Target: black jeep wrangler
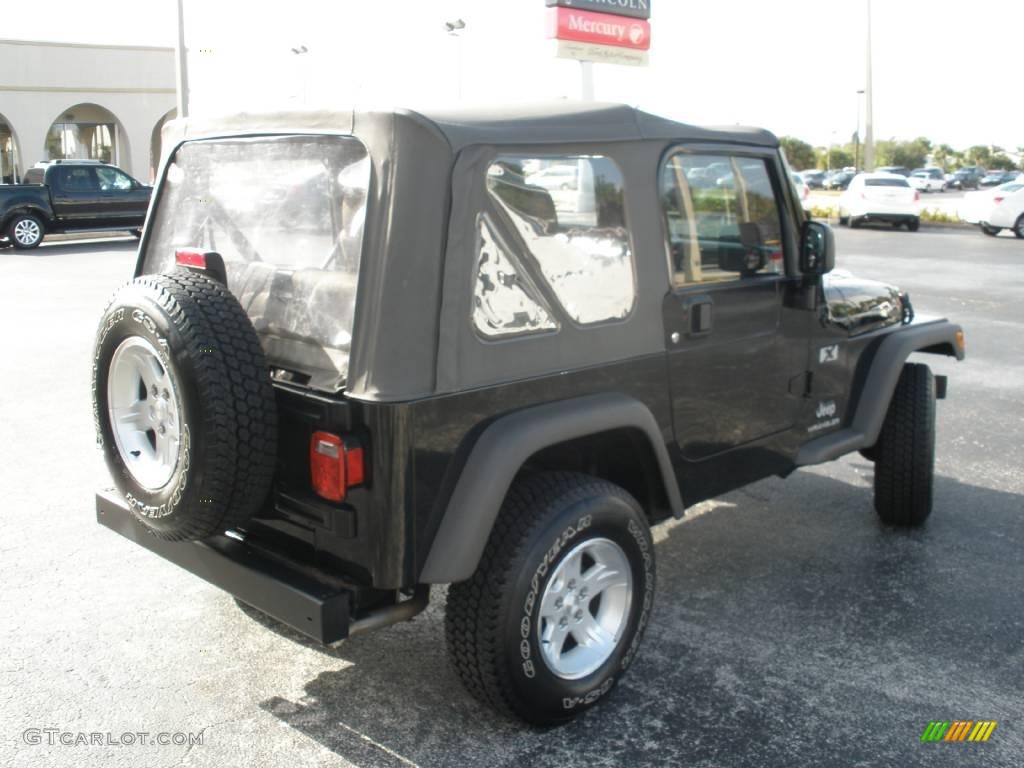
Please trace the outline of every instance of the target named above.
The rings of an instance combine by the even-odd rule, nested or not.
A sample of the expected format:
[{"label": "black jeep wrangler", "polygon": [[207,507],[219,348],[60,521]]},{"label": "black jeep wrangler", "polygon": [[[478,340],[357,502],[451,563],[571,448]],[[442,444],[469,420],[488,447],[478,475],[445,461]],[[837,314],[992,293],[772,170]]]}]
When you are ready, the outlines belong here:
[{"label": "black jeep wrangler", "polygon": [[893,287],[836,274],[831,230],[805,218],[775,137],[759,130],[697,128],[620,106],[564,105],[533,111],[427,114],[408,111],[251,115],[213,123],[175,122],[167,131],[168,154],[142,241],[134,279],[116,293],[100,323],[92,372],[96,432],[117,488],[97,495],[98,521],[323,644],[411,617],[426,607],[431,585],[447,584],[446,636],[455,668],[472,695],[506,714],[540,725],[568,720],[606,695],[635,656],[654,601],[655,553],[649,528],[702,500],[749,483],[859,450],[876,463],[874,505],[884,524],[919,525],[932,509],[935,405],[947,383],[907,356],[920,351],[964,358],[964,334],[947,320],[915,318],[908,297]]}]

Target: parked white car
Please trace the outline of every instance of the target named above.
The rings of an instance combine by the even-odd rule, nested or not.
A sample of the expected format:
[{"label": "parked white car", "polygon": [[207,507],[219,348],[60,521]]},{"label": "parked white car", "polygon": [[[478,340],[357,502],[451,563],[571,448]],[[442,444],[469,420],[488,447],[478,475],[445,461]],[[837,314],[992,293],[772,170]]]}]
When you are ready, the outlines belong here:
[{"label": "parked white car", "polygon": [[897,174],[883,173],[863,173],[857,175],[839,198],[839,221],[841,225],[848,225],[855,228],[864,223],[882,222],[897,227],[904,224],[911,232],[919,229],[919,192],[911,187],[906,177]]},{"label": "parked white car", "polygon": [[979,225],[984,233],[993,236],[998,234],[1004,228],[1011,229],[1017,238],[1024,239],[1024,189],[1019,189],[996,202],[995,198],[986,220],[979,221]]},{"label": "parked white car", "polygon": [[1024,188],[1024,179],[1017,181],[1008,182],[993,188],[983,189],[966,193],[961,204],[958,209],[958,215],[961,220],[967,223],[974,224],[989,220],[993,206],[1015,192]]},{"label": "parked white car", "polygon": [[576,165],[555,165],[541,170],[526,177],[525,180],[528,185],[538,186],[548,190],[567,190],[576,188],[578,181],[578,169]]},{"label": "parked white car", "polygon": [[937,168],[926,168],[916,170],[907,178],[912,187],[920,191],[927,192],[945,192],[947,185],[945,177],[941,169]]}]

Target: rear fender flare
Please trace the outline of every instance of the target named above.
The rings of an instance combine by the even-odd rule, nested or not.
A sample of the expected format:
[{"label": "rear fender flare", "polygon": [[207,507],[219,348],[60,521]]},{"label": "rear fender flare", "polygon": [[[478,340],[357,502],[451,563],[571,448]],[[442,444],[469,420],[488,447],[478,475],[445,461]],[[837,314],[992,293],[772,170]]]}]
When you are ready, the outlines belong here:
[{"label": "rear fender flare", "polygon": [[452,583],[470,578],[476,568],[502,504],[515,476],[526,461],[539,450],[571,440],[623,428],[633,428],[641,431],[650,443],[672,512],[677,516],[684,514],[683,501],[665,443],[653,414],[642,402],[623,394],[599,394],[535,406],[503,416],[486,427],[476,442],[458,480],[432,544],[418,581],[431,584]]},{"label": "rear fender flare", "polygon": [[0,236],[6,236],[6,232],[14,218],[20,215],[28,214],[38,218],[43,224],[45,230],[50,231],[52,228],[52,220],[49,212],[37,207],[31,206],[20,206],[7,212],[0,223]]}]

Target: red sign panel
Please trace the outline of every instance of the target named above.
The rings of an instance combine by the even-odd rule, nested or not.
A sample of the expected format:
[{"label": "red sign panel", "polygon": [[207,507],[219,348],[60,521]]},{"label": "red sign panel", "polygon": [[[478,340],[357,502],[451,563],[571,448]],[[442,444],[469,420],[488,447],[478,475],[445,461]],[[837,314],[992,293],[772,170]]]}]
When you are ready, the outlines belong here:
[{"label": "red sign panel", "polygon": [[651,33],[650,23],[646,20],[629,18],[609,14],[584,11],[563,7],[549,8],[548,27],[548,36],[555,39],[601,44],[647,51],[650,47]]}]

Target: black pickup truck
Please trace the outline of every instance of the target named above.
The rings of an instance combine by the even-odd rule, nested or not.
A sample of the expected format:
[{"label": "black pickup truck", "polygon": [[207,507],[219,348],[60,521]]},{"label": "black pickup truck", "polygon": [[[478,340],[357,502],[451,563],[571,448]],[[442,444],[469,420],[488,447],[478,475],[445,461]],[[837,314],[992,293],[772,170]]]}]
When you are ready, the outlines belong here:
[{"label": "black pickup truck", "polygon": [[40,164],[25,173],[25,184],[0,187],[0,245],[12,245],[19,250],[38,247],[45,234],[92,230],[101,231],[124,230],[140,236],[148,207],[152,188],[137,181],[116,167],[94,161],[59,160]]}]

